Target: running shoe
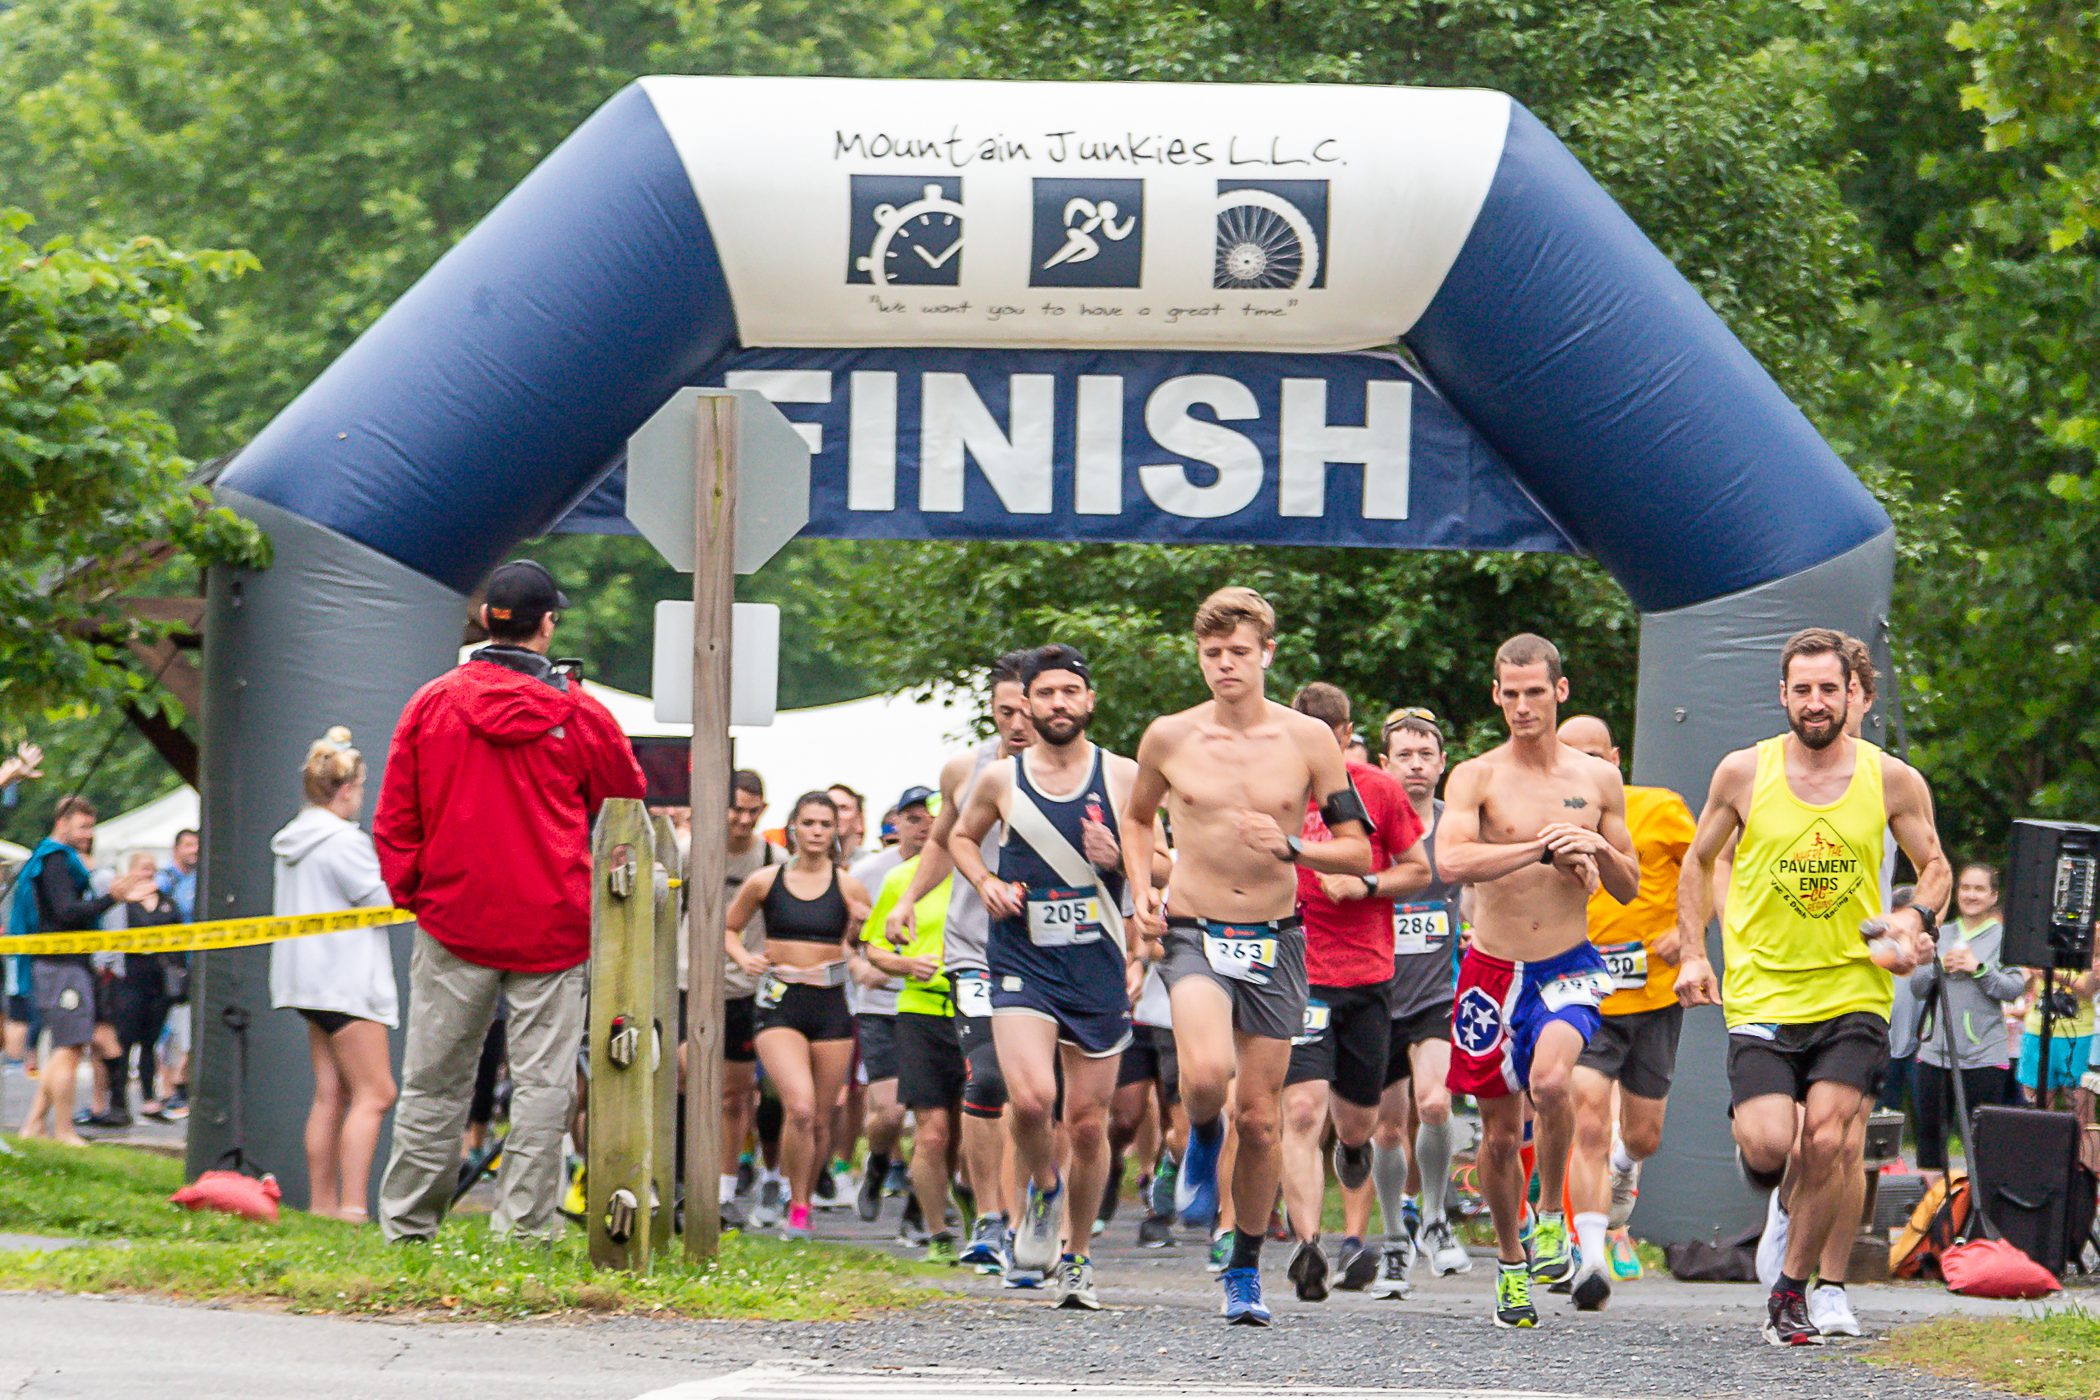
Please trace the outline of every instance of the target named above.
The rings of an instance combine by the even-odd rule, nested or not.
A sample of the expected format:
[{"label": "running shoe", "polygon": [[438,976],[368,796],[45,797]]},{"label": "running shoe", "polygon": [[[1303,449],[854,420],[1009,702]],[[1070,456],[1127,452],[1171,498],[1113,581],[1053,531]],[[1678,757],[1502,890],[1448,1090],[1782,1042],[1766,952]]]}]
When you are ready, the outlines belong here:
[{"label": "running shoe", "polygon": [[746,1152],[740,1155],[737,1174],[736,1194],[740,1196],[749,1194],[757,1185],[759,1178],[758,1170],[750,1153]]},{"label": "running shoe", "polygon": [[1817,1287],[1807,1296],[1807,1317],[1818,1333],[1825,1337],[1836,1336],[1859,1337],[1863,1334],[1860,1324],[1850,1305],[1846,1289],[1840,1285],[1823,1284]]},{"label": "running shoe", "polygon": [[865,1170],[857,1193],[856,1207],[859,1218],[864,1222],[874,1222],[879,1218],[884,1196],[884,1174]]},{"label": "running shoe", "polygon": [[793,1242],[805,1242],[812,1239],[811,1210],[806,1204],[796,1203],[790,1205],[780,1231],[780,1236],[783,1240]]},{"label": "running shoe", "polygon": [[1177,1243],[1170,1220],[1166,1215],[1149,1215],[1138,1223],[1137,1242],[1143,1248],[1160,1248],[1171,1247]]},{"label": "running shoe", "polygon": [[1381,1264],[1379,1251],[1357,1238],[1349,1237],[1343,1240],[1337,1255],[1337,1277],[1335,1287],[1349,1291],[1362,1291],[1377,1277]]},{"label": "running shoe", "polygon": [[1609,1300],[1611,1291],[1609,1269],[1603,1261],[1588,1261],[1576,1271],[1569,1290],[1576,1310],[1586,1312],[1601,1310]]},{"label": "running shoe", "polygon": [[1271,1321],[1271,1313],[1262,1300],[1261,1283],[1258,1267],[1227,1268],[1219,1275],[1225,1296],[1221,1314],[1230,1325],[1268,1326]]},{"label": "running shoe", "polygon": [[1330,1158],[1337,1180],[1345,1190],[1356,1190],[1368,1181],[1372,1165],[1372,1147],[1369,1140],[1353,1146],[1343,1143],[1338,1137]]},{"label": "running shoe", "polygon": [[1420,1236],[1420,1251],[1427,1259],[1433,1276],[1441,1277],[1446,1275],[1469,1272],[1474,1264],[1465,1247],[1455,1239],[1448,1221],[1433,1220],[1425,1223]]},{"label": "running shoe", "polygon": [[1330,1269],[1317,1238],[1310,1240],[1302,1240],[1297,1243],[1288,1262],[1287,1276],[1295,1286],[1298,1298],[1303,1301],[1316,1302],[1325,1300],[1329,1292],[1328,1280]]},{"label": "running shoe", "polygon": [[923,1246],[931,1232],[927,1229],[923,1214],[915,1195],[907,1197],[900,1219],[899,1229],[896,1237],[899,1242],[911,1247]]},{"label": "running shoe", "polygon": [[1618,1229],[1610,1232],[1607,1239],[1607,1257],[1613,1277],[1621,1281],[1631,1281],[1641,1279],[1644,1269],[1633,1241],[1626,1230]]},{"label": "running shoe", "polygon": [[841,1197],[833,1169],[827,1166],[818,1170],[812,1189],[812,1208],[827,1210],[843,1206],[845,1202]]},{"label": "running shoe", "polygon": [[1221,1122],[1213,1124],[1207,1135],[1191,1127],[1185,1157],[1177,1174],[1174,1187],[1175,1208],[1182,1225],[1207,1228],[1217,1219],[1219,1199],[1216,1171],[1224,1134]]},{"label": "running shoe", "polygon": [[755,1228],[763,1229],[770,1228],[779,1222],[786,1204],[786,1193],[784,1184],[779,1178],[767,1177],[760,1182],[757,1200],[751,1212],[751,1222]]},{"label": "running shoe", "polygon": [[1401,1210],[1404,1232],[1411,1241],[1419,1238],[1423,1228],[1423,1217],[1416,1199],[1412,1196],[1403,1198]]},{"label": "running shoe", "polygon": [[961,1262],[955,1237],[946,1230],[929,1237],[922,1261],[928,1264],[954,1266]]},{"label": "running shoe", "polygon": [[1018,1267],[1045,1273],[1057,1263],[1059,1242],[1058,1215],[1064,1187],[1061,1178],[1048,1192],[1044,1192],[1031,1180],[1028,1187],[1025,1205],[1016,1229],[1012,1248],[1014,1262]]},{"label": "running shoe", "polygon": [[891,1163],[883,1185],[885,1195],[898,1196],[907,1194],[910,1190],[907,1167],[903,1161],[897,1160]]},{"label": "running shoe", "polygon": [[566,1190],[558,1212],[575,1223],[583,1223],[588,1211],[585,1167],[583,1161],[579,1160],[572,1165]]},{"label": "running shoe", "polygon": [[1408,1276],[1413,1254],[1398,1242],[1388,1241],[1380,1252],[1378,1272],[1369,1289],[1374,1297],[1404,1299],[1412,1291]]},{"label": "running shoe", "polygon": [[1211,1239],[1207,1264],[1208,1270],[1213,1274],[1222,1273],[1228,1264],[1233,1245],[1231,1230],[1220,1230]]},{"label": "running shoe", "polygon": [[955,1209],[949,1213],[955,1218],[955,1226],[959,1229],[973,1225],[978,1218],[977,1199],[974,1189],[963,1181],[956,1179],[950,1182],[950,1194]]},{"label": "running shoe", "polygon": [[1003,1267],[1002,1286],[1009,1289],[1037,1289],[1042,1281],[1041,1271],[1020,1268],[1015,1265],[1013,1257],[1015,1234],[1010,1227],[1004,1234],[1001,1253]]},{"label": "running shoe", "polygon": [[980,1268],[988,1266],[996,1270],[1001,1263],[1001,1249],[1005,1232],[1005,1221],[996,1215],[977,1218],[970,1240],[959,1256],[959,1263]]},{"label": "running shoe", "polygon": [[1066,1254],[1059,1261],[1055,1294],[1055,1306],[1068,1309],[1099,1310],[1100,1303],[1095,1291],[1090,1260],[1085,1256]]},{"label": "running shoe", "polygon": [[1623,1173],[1614,1168],[1610,1176],[1610,1199],[1607,1225],[1614,1230],[1623,1229],[1628,1223],[1637,1201],[1641,1164],[1636,1161],[1629,1171]]},{"label": "running shoe", "polygon": [[1530,1328],[1538,1326],[1538,1314],[1531,1298],[1531,1274],[1525,1266],[1504,1264],[1498,1268],[1496,1304],[1494,1325],[1504,1328]]},{"label": "running shoe", "polygon": [[1782,1271],[1790,1229],[1790,1215],[1781,1203],[1779,1189],[1774,1189],[1769,1195],[1765,1225],[1756,1249],[1755,1266],[1758,1279],[1767,1289],[1776,1288]]},{"label": "running shoe", "polygon": [[1763,1337],[1769,1344],[1781,1346],[1814,1346],[1823,1344],[1822,1334],[1809,1317],[1805,1295],[1800,1289],[1773,1290],[1768,1298],[1768,1319],[1762,1330]]},{"label": "running shoe", "polygon": [[1149,1208],[1154,1217],[1169,1218],[1175,1211],[1175,1196],[1177,1176],[1177,1163],[1171,1153],[1163,1153],[1160,1162],[1150,1178],[1150,1189],[1148,1199]]},{"label": "running shoe", "polygon": [[1531,1272],[1534,1278],[1549,1285],[1566,1282],[1573,1277],[1577,1262],[1569,1241],[1567,1227],[1563,1220],[1539,1216],[1531,1238]]}]

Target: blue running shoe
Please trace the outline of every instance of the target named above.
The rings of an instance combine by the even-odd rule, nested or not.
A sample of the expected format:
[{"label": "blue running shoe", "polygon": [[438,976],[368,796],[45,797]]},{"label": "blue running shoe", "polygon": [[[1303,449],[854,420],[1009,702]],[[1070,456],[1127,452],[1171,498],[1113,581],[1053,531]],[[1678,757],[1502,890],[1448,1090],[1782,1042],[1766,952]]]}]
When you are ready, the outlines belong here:
[{"label": "blue running shoe", "polygon": [[1191,1126],[1184,1159],[1177,1174],[1175,1184],[1175,1206],[1181,1222],[1188,1227],[1208,1229],[1216,1219],[1219,1207],[1217,1168],[1224,1135],[1222,1122],[1212,1124],[1208,1135]]},{"label": "blue running shoe", "polygon": [[1012,1261],[1017,1267],[1041,1274],[1047,1273],[1056,1266],[1059,1256],[1059,1225],[1064,1186],[1061,1179],[1046,1193],[1031,1181],[1028,1186],[1024,1206],[1010,1245]]},{"label": "blue running shoe", "polygon": [[996,1272],[1002,1265],[1002,1249],[1005,1233],[1005,1222],[1002,1216],[980,1216],[977,1220],[972,1234],[960,1257],[962,1265]]},{"label": "blue running shoe", "polygon": [[1224,1291],[1222,1314],[1228,1323],[1235,1325],[1266,1326],[1271,1322],[1271,1313],[1262,1300],[1259,1270],[1255,1266],[1226,1269],[1220,1276]]},{"label": "blue running shoe", "polygon": [[1419,1206],[1415,1197],[1405,1197],[1402,1203],[1401,1212],[1404,1224],[1405,1235],[1411,1241],[1419,1240],[1422,1228],[1422,1219]]}]

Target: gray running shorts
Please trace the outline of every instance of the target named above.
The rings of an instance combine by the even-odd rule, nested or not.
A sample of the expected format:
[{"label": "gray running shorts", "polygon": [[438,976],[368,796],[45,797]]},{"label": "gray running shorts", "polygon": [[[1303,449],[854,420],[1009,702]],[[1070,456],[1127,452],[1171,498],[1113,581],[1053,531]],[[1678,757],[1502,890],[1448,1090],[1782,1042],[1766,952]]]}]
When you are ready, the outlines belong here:
[{"label": "gray running shorts", "polygon": [[54,1048],[82,1047],[91,1043],[96,1020],[94,976],[89,970],[73,963],[37,957],[32,964],[32,984],[35,1003]]},{"label": "gray running shorts", "polygon": [[[1302,1033],[1308,990],[1302,923],[1295,917],[1266,924],[1229,924],[1170,918],[1160,970],[1169,991],[1184,978],[1202,977],[1220,988],[1232,1001],[1234,1030],[1262,1038],[1291,1041]],[[1231,941],[1274,939],[1274,962],[1264,968],[1250,968],[1259,979],[1225,974],[1214,967],[1205,948],[1206,932],[1231,935]]]}]

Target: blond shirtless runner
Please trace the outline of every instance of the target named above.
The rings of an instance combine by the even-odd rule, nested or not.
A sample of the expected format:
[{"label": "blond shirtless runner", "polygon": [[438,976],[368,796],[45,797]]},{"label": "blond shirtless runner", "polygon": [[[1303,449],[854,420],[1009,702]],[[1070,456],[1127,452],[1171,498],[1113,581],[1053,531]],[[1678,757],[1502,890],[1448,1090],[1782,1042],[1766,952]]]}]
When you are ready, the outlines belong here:
[{"label": "blond shirtless runner", "polygon": [[[1230,1265],[1221,1275],[1228,1322],[1266,1326],[1271,1317],[1261,1298],[1258,1255],[1279,1179],[1279,1102],[1293,1038],[1302,1031],[1307,992],[1302,926],[1296,914],[1296,865],[1322,873],[1367,874],[1372,860],[1362,804],[1349,783],[1340,746],[1328,725],[1265,698],[1263,680],[1274,651],[1275,614],[1269,604],[1250,588],[1227,588],[1210,595],[1194,616],[1198,660],[1212,700],[1151,723],[1139,746],[1137,774],[1122,824],[1124,858],[1135,895],[1134,924],[1167,982],[1190,1138],[1177,1182],[1176,1205],[1186,1223],[1207,1226],[1218,1212],[1217,1174],[1228,1085],[1232,1087],[1237,1146],[1231,1174],[1236,1230]],[[1164,899],[1149,883],[1154,846],[1152,818],[1164,802],[1175,845],[1173,877]],[[1309,796],[1317,798],[1332,839],[1309,844],[1300,840]]]},{"label": "blond shirtless runner", "polygon": [[[1570,1079],[1575,1061],[1602,1021],[1599,1006],[1612,987],[1611,975],[1587,935],[1587,901],[1597,883],[1623,903],[1638,893],[1639,869],[1626,823],[1623,785],[1616,767],[1559,741],[1556,708],[1570,693],[1557,648],[1541,637],[1520,633],[1496,651],[1492,695],[1510,730],[1506,743],[1453,769],[1438,834],[1437,862],[1444,877],[1474,886],[1474,936],[1461,961],[1455,1005],[1449,1088],[1478,1099],[1483,1128],[1477,1171],[1496,1226],[1499,1260],[1496,1325],[1532,1328],[1539,1318],[1529,1295],[1532,1275],[1550,1283],[1571,1279],[1575,1268],[1559,1203],[1574,1124]],[[1519,1093],[1531,1098],[1542,1205],[1530,1261],[1521,1234],[1526,1182],[1521,1162],[1522,1110]]]}]

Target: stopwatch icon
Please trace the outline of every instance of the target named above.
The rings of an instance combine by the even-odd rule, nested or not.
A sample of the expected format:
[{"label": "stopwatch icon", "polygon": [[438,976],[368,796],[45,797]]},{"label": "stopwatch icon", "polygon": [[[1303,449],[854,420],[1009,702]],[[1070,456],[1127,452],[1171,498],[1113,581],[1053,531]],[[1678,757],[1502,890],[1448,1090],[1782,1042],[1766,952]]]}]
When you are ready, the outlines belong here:
[{"label": "stopwatch icon", "polygon": [[923,187],[921,197],[901,205],[879,204],[872,210],[878,230],[867,254],[854,259],[857,270],[867,274],[875,285],[956,285],[959,279],[964,210],[959,201],[945,197],[939,184],[929,183]]}]

